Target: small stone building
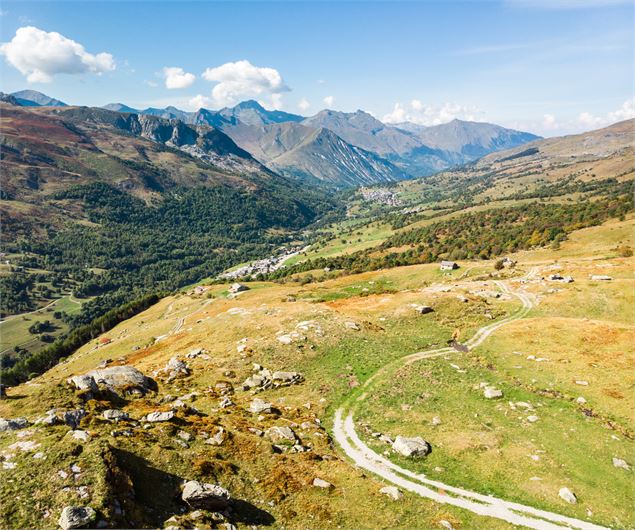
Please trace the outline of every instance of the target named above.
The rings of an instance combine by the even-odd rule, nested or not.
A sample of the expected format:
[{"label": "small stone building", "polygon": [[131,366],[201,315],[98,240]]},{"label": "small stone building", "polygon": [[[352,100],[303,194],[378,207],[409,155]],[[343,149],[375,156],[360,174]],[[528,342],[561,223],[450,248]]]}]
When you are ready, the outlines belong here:
[{"label": "small stone building", "polygon": [[445,260],[441,262],[440,266],[440,270],[454,270],[459,268],[459,265],[455,262]]}]

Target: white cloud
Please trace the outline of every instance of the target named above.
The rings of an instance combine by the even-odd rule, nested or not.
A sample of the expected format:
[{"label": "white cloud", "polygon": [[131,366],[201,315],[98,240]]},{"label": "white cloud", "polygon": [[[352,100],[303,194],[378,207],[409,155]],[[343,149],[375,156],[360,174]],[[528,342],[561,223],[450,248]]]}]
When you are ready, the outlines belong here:
[{"label": "white cloud", "polygon": [[190,99],[188,102],[189,109],[190,108],[197,110],[201,108],[206,108],[212,105],[213,102],[211,98],[200,94],[198,94]]},{"label": "white cloud", "polygon": [[145,80],[144,83],[149,86],[154,88],[158,86],[158,83],[154,81],[150,80]]},{"label": "white cloud", "polygon": [[413,99],[409,104],[395,103],[392,112],[384,116],[382,120],[387,123],[398,123],[406,121],[425,126],[436,125],[449,122],[455,119],[461,119],[470,121],[474,121],[480,112],[477,107],[460,105],[455,103],[446,103],[441,106],[426,105],[419,100]]},{"label": "white cloud", "polygon": [[212,97],[217,105],[232,105],[243,99],[267,95],[272,98],[272,104],[281,104],[281,99],[274,96],[290,90],[285,84],[281,75],[276,69],[265,67],[259,67],[252,65],[247,59],[235,62],[230,62],[214,68],[207,68],[202,75],[205,80],[217,83],[212,90]]},{"label": "white cloud", "polygon": [[274,93],[270,95],[271,104],[271,108],[278,110],[282,109],[284,105],[282,99],[282,94],[278,93]]},{"label": "white cloud", "polygon": [[591,128],[597,128],[609,125],[624,120],[635,118],[635,97],[625,100],[621,107],[614,111],[610,112],[603,116],[595,116],[588,112],[583,112],[579,114],[577,120],[578,124],[588,129]]},{"label": "white cloud", "polygon": [[7,62],[13,66],[25,76],[28,82],[33,82],[47,83],[52,81],[54,76],[58,74],[76,74],[93,73],[98,75],[115,69],[115,62],[112,55],[104,52],[94,55],[86,52],[82,45],[56,32],[47,32],[32,26],[26,26],[18,29],[12,40],[0,45],[0,54],[4,55]]},{"label": "white cloud", "polygon": [[545,114],[543,117],[542,127],[544,131],[549,131],[558,129],[560,126],[557,121],[555,116],[551,114]]},{"label": "white cloud", "polygon": [[616,122],[625,120],[635,118],[635,97],[632,97],[624,102],[621,107],[621,108],[613,112],[608,112],[608,118],[609,122]]},{"label": "white cloud", "polygon": [[185,72],[181,67],[164,67],[162,70],[166,88],[171,89],[180,89],[189,87],[193,84],[196,78],[194,74]]},{"label": "white cloud", "polygon": [[298,107],[301,111],[305,111],[309,109],[311,105],[310,105],[309,101],[305,98],[302,98],[298,103]]},{"label": "white cloud", "polygon": [[620,121],[635,118],[635,98],[630,98],[623,102],[619,108],[601,115],[595,115],[587,111],[580,112],[579,114],[563,119],[558,119],[554,114],[544,114],[542,121],[534,120],[506,123],[506,126],[521,130],[526,130],[547,136],[557,136],[565,134],[576,134],[604,127]]},{"label": "white cloud", "polygon": [[335,97],[333,96],[326,96],[323,100],[323,102],[328,106],[326,107],[331,107],[334,105],[335,101]]}]

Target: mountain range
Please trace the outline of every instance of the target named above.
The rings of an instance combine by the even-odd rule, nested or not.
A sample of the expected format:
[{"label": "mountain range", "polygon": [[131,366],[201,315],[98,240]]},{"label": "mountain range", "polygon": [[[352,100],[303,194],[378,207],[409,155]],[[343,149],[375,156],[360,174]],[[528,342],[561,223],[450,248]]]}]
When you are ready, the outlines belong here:
[{"label": "mountain range", "polygon": [[[410,123],[395,125],[384,124],[370,114],[361,110],[352,113],[324,110],[313,116],[306,117],[277,110],[267,110],[256,101],[251,100],[218,110],[199,109],[195,112],[187,112],[175,107],[136,109],[121,103],[110,103],[102,108],[117,113],[176,120],[192,127],[206,126],[222,132],[259,162],[271,170],[283,175],[315,183],[344,188],[425,176],[475,160],[492,152],[515,147],[540,138],[533,134],[504,128],[493,124],[455,120],[445,124],[428,127]],[[21,106],[69,107],[66,103],[32,90],[25,90],[2,96],[2,100]]]}]

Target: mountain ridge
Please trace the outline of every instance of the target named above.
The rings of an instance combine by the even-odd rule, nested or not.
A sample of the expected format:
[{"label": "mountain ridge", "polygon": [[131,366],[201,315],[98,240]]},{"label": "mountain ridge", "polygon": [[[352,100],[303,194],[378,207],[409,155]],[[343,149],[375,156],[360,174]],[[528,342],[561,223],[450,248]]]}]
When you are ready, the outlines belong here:
[{"label": "mountain ridge", "polygon": [[[175,107],[136,109],[121,103],[107,104],[103,108],[111,111],[153,116],[170,120],[179,120],[189,125],[211,127],[221,130],[264,165],[271,164],[271,169],[314,182],[341,187],[352,187],[377,183],[425,176],[473,161],[492,152],[514,147],[539,138],[533,134],[506,128],[490,123],[455,120],[445,124],[426,127],[410,123],[386,124],[361,109],[350,113],[326,109],[308,117],[277,110],[268,110],[255,100],[246,100],[234,106],[215,110],[201,108],[193,112],[184,111]],[[299,141],[291,142],[296,150],[287,156],[275,151],[271,141],[276,137],[302,136],[309,142],[322,138],[325,142],[313,152],[307,143],[299,150]],[[331,131],[347,145],[290,125],[299,124],[313,130],[325,129]],[[347,160],[359,162],[357,169],[347,165],[342,178],[336,178],[342,168],[341,161],[334,156],[337,151]],[[41,102],[59,101],[31,90],[30,97]],[[320,150],[325,159],[318,162],[315,154]],[[330,156],[323,150],[326,144],[330,145]],[[286,124],[286,131],[277,127]],[[287,145],[283,140],[277,146]]]}]

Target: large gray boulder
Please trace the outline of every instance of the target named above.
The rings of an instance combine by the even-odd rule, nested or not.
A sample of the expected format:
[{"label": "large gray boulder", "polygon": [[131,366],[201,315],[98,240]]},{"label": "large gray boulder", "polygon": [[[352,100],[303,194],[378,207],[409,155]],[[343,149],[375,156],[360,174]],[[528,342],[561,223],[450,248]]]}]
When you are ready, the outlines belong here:
[{"label": "large gray boulder", "polygon": [[155,372],[155,375],[161,374],[169,376],[167,377],[168,383],[178,377],[182,377],[186,376],[190,374],[190,370],[186,363],[182,360],[175,356],[168,361],[168,362],[164,368]]},{"label": "large gray boulder", "polygon": [[270,428],[265,431],[265,436],[270,440],[275,443],[284,442],[296,442],[296,436],[294,432],[290,427],[284,426],[275,426]]},{"label": "large gray boulder", "polygon": [[486,399],[497,399],[502,397],[503,395],[502,391],[494,387],[489,386],[484,389],[483,394]]},{"label": "large gray boulder", "polygon": [[428,455],[431,451],[431,445],[421,437],[406,438],[408,437],[397,436],[392,446],[393,450],[402,455],[408,457],[422,457]]},{"label": "large gray boulder", "polygon": [[559,497],[571,504],[576,504],[577,502],[577,498],[575,494],[568,488],[564,487],[559,490]]},{"label": "large gray boulder", "polygon": [[89,375],[85,374],[71,377],[68,381],[78,390],[83,391],[97,391],[98,387],[94,378]]},{"label": "large gray boulder", "polygon": [[228,491],[220,486],[214,484],[204,483],[192,480],[185,483],[182,495],[182,500],[194,508],[203,509],[211,511],[219,511],[227,508],[230,499],[230,495]]},{"label": "large gray boulder", "polygon": [[63,422],[74,429],[78,427],[80,423],[82,418],[86,417],[86,411],[83,409],[77,409],[65,411],[61,413],[61,418]]},{"label": "large gray boulder", "polygon": [[169,421],[174,418],[174,412],[172,411],[161,412],[157,411],[158,412],[153,412],[148,414],[145,419],[149,422],[162,422]]},{"label": "large gray boulder", "polygon": [[84,507],[68,506],[63,509],[58,522],[59,526],[64,530],[77,529],[87,526],[95,519],[96,513],[94,509],[90,507]]},{"label": "large gray boulder", "polygon": [[29,425],[28,421],[24,418],[6,419],[0,418],[0,432],[3,432],[11,430],[18,430],[26,427]]},{"label": "large gray boulder", "polygon": [[102,415],[104,419],[111,421],[117,422],[129,419],[129,416],[127,412],[117,409],[110,409],[103,411]]},{"label": "large gray boulder", "polygon": [[259,398],[255,398],[250,404],[249,411],[255,414],[270,413],[272,412],[272,404],[265,401]]},{"label": "large gray boulder", "polygon": [[282,386],[296,384],[300,382],[304,379],[302,374],[298,372],[280,371],[273,372],[272,379],[274,384]]},{"label": "large gray boulder", "polygon": [[137,394],[143,395],[149,390],[156,388],[156,383],[151,379],[135,368],[128,366],[111,366],[113,367],[102,368],[90,371],[83,375],[71,377],[68,381],[80,390],[84,390],[95,389],[101,385],[105,386],[110,390],[118,393]]}]

